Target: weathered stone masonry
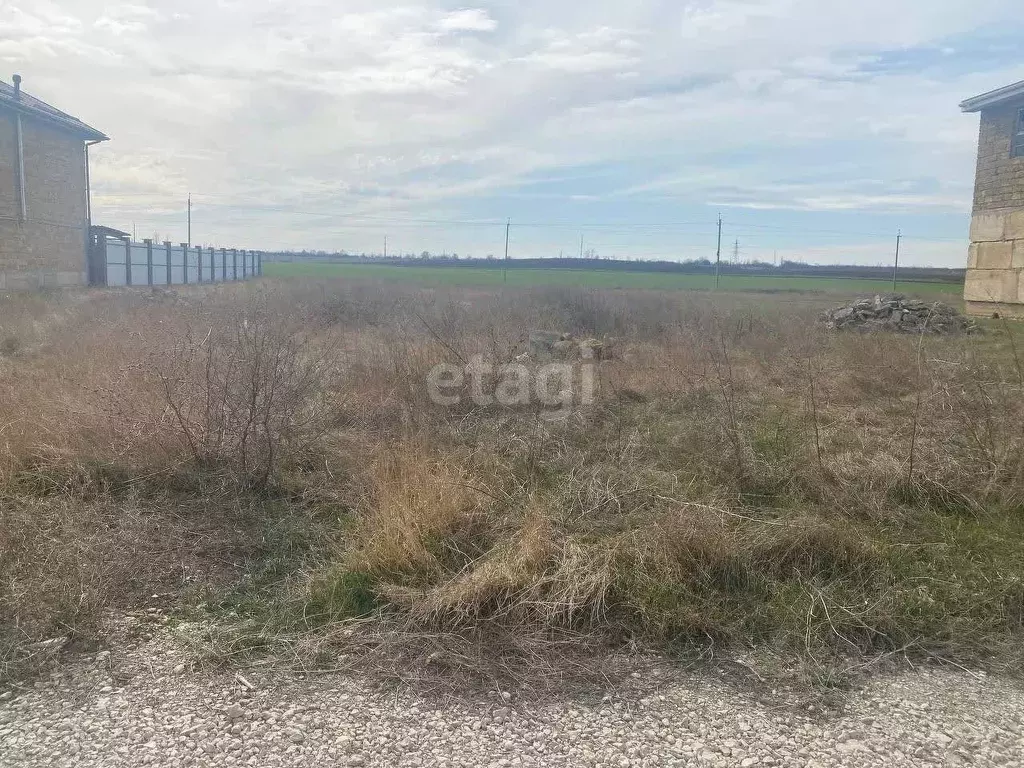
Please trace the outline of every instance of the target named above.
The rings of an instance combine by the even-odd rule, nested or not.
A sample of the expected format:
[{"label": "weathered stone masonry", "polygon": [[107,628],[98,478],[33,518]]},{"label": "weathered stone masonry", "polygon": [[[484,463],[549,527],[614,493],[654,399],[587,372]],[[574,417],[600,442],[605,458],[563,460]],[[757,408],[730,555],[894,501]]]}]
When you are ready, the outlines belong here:
[{"label": "weathered stone masonry", "polygon": [[1024,106],[1024,82],[969,100],[961,106],[964,111],[981,111],[977,172],[965,291],[967,310],[973,314],[991,314],[998,311],[1002,316],[1024,317],[1024,157],[1013,157],[1013,136],[1020,130],[1019,115]]}]

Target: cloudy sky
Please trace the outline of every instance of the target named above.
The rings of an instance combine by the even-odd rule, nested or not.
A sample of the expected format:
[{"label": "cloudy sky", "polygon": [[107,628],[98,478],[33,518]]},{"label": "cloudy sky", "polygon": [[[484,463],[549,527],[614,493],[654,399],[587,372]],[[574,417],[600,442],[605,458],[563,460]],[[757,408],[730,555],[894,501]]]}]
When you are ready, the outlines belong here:
[{"label": "cloudy sky", "polygon": [[435,0],[154,0],[123,3],[88,0],[0,0],[0,79],[20,71],[27,91],[105,131],[113,140],[93,149],[94,220],[175,241],[185,240],[185,199],[194,194],[193,241],[254,248],[314,248],[380,251],[386,234],[391,250],[449,252],[479,256],[504,252],[504,220],[512,218],[512,256],[578,254],[581,241],[602,255],[672,259],[714,256],[716,217],[723,215],[727,256],[739,239],[740,258],[798,258],[819,262],[886,263],[898,228],[906,234],[906,262],[958,266],[964,263],[978,116],[959,114],[959,100],[1024,78],[1024,21],[1018,0],[485,0],[466,5]]}]

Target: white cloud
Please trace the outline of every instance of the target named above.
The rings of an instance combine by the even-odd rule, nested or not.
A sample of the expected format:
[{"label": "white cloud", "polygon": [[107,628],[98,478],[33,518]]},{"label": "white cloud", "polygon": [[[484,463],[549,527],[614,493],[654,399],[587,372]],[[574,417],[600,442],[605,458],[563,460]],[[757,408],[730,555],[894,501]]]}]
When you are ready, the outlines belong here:
[{"label": "white cloud", "polygon": [[463,9],[445,15],[436,25],[439,30],[445,32],[494,32],[497,28],[497,22],[489,16],[486,10],[478,9]]},{"label": "white cloud", "polygon": [[628,31],[606,26],[569,35],[548,31],[546,45],[524,57],[524,61],[546,68],[569,73],[581,74],[617,71],[621,74],[633,74],[629,68],[641,61],[641,46]]}]

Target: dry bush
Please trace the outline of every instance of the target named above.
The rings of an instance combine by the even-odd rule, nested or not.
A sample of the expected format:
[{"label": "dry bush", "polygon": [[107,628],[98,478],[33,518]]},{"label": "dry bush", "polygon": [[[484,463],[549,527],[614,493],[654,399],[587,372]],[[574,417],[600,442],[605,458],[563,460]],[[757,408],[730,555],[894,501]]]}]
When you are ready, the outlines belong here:
[{"label": "dry bush", "polygon": [[304,451],[325,432],[332,417],[329,406],[335,367],[328,348],[295,318],[283,318],[271,312],[261,296],[239,310],[188,324],[180,341],[172,342],[172,348],[154,350],[152,366],[158,379],[160,391],[184,450],[198,466],[227,466],[257,485],[266,486],[284,461]]}]

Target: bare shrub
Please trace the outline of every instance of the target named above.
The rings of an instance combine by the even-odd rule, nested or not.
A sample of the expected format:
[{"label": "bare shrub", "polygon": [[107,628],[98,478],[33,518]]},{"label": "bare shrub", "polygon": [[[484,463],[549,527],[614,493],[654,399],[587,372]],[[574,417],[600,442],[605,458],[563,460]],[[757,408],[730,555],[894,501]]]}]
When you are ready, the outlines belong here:
[{"label": "bare shrub", "polygon": [[303,450],[323,434],[330,420],[329,392],[335,370],[324,344],[289,318],[274,317],[259,298],[239,312],[212,318],[206,323],[191,323],[184,329],[184,337],[168,351],[161,350],[152,362],[170,418],[187,455],[200,466],[229,466],[252,482],[266,486],[283,460]]}]

